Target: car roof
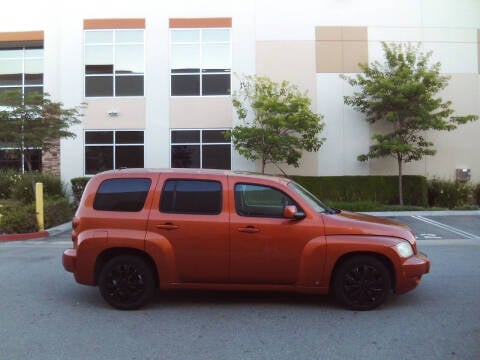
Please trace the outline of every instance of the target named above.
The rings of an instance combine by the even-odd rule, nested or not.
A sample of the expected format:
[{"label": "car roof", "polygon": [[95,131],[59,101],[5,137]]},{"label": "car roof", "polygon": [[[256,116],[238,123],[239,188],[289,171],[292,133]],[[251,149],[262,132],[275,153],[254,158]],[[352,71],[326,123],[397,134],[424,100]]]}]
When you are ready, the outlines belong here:
[{"label": "car roof", "polygon": [[150,173],[182,174],[203,175],[214,175],[233,176],[239,178],[245,177],[245,179],[266,179],[286,183],[292,180],[282,175],[263,174],[259,173],[244,171],[214,169],[180,168],[123,168],[125,169],[109,170],[96,174],[99,176],[111,176],[117,174],[126,174],[133,175],[138,174],[138,175]]}]

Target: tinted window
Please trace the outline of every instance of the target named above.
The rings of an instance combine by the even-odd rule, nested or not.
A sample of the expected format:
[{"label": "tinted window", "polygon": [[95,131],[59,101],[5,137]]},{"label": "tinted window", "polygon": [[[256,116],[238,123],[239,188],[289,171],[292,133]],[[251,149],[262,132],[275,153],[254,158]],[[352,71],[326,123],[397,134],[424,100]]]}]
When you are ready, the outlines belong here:
[{"label": "tinted window", "polygon": [[138,178],[131,178],[125,179],[113,179],[105,180],[100,186],[96,194],[93,207],[97,210],[110,211],[136,212],[141,210],[144,206],[145,201],[150,187],[151,181],[150,179]]},{"label": "tinted window", "polygon": [[160,202],[160,211],[168,213],[208,214],[217,214],[221,212],[222,200],[222,188],[220,183],[216,181],[198,180],[178,180],[167,180],[164,186]]},{"label": "tinted window", "polygon": [[283,211],[285,206],[290,205],[294,205],[298,206],[288,195],[277,189],[266,186],[250,184],[235,184],[235,204],[237,213],[242,216],[267,217],[283,217]]}]

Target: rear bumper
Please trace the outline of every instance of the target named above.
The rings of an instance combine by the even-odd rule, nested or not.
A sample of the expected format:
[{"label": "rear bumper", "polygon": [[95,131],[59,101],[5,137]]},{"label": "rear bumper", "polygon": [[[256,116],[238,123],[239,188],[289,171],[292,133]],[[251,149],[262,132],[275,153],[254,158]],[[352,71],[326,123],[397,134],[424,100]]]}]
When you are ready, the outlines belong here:
[{"label": "rear bumper", "polygon": [[75,249],[68,249],[64,251],[62,258],[62,263],[65,270],[69,272],[75,273],[76,269],[77,257],[77,253]]},{"label": "rear bumper", "polygon": [[397,284],[395,292],[399,293],[403,293],[413,289],[418,285],[421,279],[422,275],[429,273],[430,269],[430,260],[426,255],[422,253],[418,253],[418,254],[409,258],[401,265],[401,269],[397,276]]}]

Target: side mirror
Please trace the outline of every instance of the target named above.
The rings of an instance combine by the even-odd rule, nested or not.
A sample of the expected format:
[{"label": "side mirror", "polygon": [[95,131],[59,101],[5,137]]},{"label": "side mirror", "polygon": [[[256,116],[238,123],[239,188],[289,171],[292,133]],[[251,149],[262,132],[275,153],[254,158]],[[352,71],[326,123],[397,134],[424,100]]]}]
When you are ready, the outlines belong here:
[{"label": "side mirror", "polygon": [[298,211],[297,207],[294,205],[287,205],[289,206],[285,206],[283,212],[283,217],[288,219],[295,220],[300,220],[306,217],[306,215],[304,212]]}]

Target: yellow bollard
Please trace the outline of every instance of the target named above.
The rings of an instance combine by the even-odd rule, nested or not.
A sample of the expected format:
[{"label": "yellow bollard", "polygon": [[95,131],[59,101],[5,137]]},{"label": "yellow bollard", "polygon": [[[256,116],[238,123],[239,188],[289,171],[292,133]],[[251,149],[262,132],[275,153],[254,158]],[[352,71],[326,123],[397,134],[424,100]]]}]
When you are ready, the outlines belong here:
[{"label": "yellow bollard", "polygon": [[36,208],[37,222],[39,230],[39,231],[43,231],[44,229],[44,219],[43,188],[43,183],[36,183],[35,195],[36,201]]}]

